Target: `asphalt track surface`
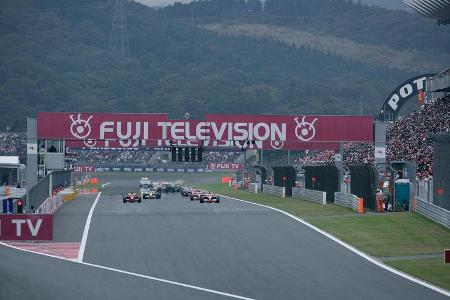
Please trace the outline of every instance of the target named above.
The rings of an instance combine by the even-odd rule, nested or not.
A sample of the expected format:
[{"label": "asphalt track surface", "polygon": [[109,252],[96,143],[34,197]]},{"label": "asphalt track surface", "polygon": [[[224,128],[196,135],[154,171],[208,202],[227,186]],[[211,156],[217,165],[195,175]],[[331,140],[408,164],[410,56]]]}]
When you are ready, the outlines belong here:
[{"label": "asphalt track surface", "polygon": [[[121,177],[104,178],[102,182],[111,182],[104,189],[92,216],[83,262],[115,269],[101,269],[94,266],[38,255],[0,246],[0,299],[232,299],[233,295],[257,299],[445,299],[443,295],[382,269],[308,227],[284,215],[266,208],[225,198],[218,204],[201,204],[175,194],[164,194],[161,200],[145,200],[141,203],[122,203],[120,192],[136,189],[138,181]],[[84,195],[64,205],[55,217],[55,241],[70,242],[80,242],[88,212],[97,195]],[[118,272],[118,270],[154,277],[203,288],[208,291]],[[213,291],[218,291],[232,295],[217,294]]]}]

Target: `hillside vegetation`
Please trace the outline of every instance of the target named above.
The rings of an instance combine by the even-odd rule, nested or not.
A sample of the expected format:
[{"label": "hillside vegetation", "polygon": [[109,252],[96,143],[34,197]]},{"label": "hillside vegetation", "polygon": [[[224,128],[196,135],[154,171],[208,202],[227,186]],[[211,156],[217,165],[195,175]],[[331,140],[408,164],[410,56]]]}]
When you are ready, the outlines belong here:
[{"label": "hillside vegetation", "polygon": [[[399,12],[371,8],[342,1],[314,0],[269,0],[264,11],[259,0],[237,1],[225,0],[203,1],[190,4],[178,4],[162,9],[153,9],[134,2],[128,2],[128,29],[131,55],[125,58],[112,55],[108,51],[114,2],[103,0],[5,0],[0,3],[0,101],[3,111],[7,112],[0,121],[0,130],[4,130],[8,124],[12,129],[22,130],[25,126],[25,118],[43,111],[169,112],[172,117],[182,117],[187,110],[195,118],[207,113],[232,113],[359,114],[362,95],[364,114],[376,114],[385,96],[400,82],[417,73],[440,70],[438,59],[427,64],[419,60],[416,68],[411,61],[414,57],[431,53],[441,57],[450,50],[450,41],[434,42],[450,31],[418,17]],[[323,48],[314,44],[322,38],[337,43],[352,43],[372,49],[387,49],[397,55],[409,53],[404,59],[411,68],[364,59],[363,55],[371,56],[369,52],[328,51],[332,44]],[[302,33],[302,42],[264,35],[223,35],[207,29],[215,24],[223,24],[231,26],[265,26]],[[389,32],[370,21],[363,29],[374,33],[369,37],[361,34],[362,29],[355,29],[361,22],[356,16],[361,16],[367,9],[377,17],[382,25],[392,28]],[[339,15],[327,21],[322,16]],[[385,23],[400,16],[397,22]],[[376,43],[384,33],[383,42]]]},{"label": "hillside vegetation", "polygon": [[423,60],[423,53],[417,50],[411,49],[404,50],[392,48],[388,46],[382,46],[363,44],[359,43],[347,38],[343,38],[326,35],[313,34],[297,28],[270,25],[266,24],[206,24],[202,28],[226,35],[265,38],[283,42],[300,47],[310,47],[321,52],[334,54],[346,58],[371,65],[407,71],[415,71],[419,73],[425,70],[435,70],[440,68],[448,62],[448,57],[444,55],[433,55],[432,59]]}]

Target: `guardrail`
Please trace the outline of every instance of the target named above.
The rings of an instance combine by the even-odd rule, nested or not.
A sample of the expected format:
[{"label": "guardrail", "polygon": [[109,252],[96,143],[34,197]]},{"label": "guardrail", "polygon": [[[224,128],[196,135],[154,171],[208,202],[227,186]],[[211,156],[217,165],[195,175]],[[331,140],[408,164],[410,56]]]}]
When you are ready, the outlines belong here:
[{"label": "guardrail", "polygon": [[297,188],[292,188],[292,197],[295,198],[299,198],[313,202],[321,204],[326,204],[326,192],[314,190],[305,189]]},{"label": "guardrail", "polygon": [[263,193],[267,194],[284,198],[285,196],[285,188],[271,185],[268,185],[264,184],[263,187]]},{"label": "guardrail", "polygon": [[448,228],[450,228],[450,211],[435,205],[427,202],[419,198],[415,198],[413,205],[413,210],[422,215]]},{"label": "guardrail", "polygon": [[359,199],[356,195],[348,193],[335,192],[335,202],[336,204],[352,208],[353,210],[358,211],[358,203]]},{"label": "guardrail", "polygon": [[254,193],[259,193],[260,191],[260,184],[258,183],[250,183],[248,191]]}]

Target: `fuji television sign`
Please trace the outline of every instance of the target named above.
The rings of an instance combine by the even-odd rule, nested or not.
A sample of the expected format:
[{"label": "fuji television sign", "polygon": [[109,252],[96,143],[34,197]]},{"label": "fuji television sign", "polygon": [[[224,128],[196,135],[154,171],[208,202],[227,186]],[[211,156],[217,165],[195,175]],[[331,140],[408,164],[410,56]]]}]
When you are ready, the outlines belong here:
[{"label": "fuji television sign", "polygon": [[207,148],[240,148],[245,147],[258,149],[273,150],[337,149],[341,141],[373,142],[373,118],[369,116],[318,116],[298,115],[294,116],[286,115],[206,115],[204,120],[173,120],[168,118],[168,114],[116,114],[94,113],[54,113],[44,112],[38,114],[38,139],[65,139],[67,147],[97,149],[101,148],[114,149],[118,148],[133,149],[142,147],[161,148],[173,146],[181,147],[186,146],[201,146]]}]

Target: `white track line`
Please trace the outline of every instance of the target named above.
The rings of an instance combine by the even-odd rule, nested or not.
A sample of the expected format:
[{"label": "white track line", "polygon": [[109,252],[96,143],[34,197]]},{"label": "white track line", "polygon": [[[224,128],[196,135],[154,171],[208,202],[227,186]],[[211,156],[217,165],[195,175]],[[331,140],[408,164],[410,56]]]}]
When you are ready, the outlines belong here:
[{"label": "white track line", "polygon": [[386,270],[406,279],[433,290],[442,294],[450,297],[450,291],[436,286],[422,280],[400,271],[385,264],[373,257],[359,250],[334,236],[324,231],[302,219],[293,215],[282,210],[261,204],[256,203],[236,198],[230,197],[223,195],[219,195],[222,197],[263,207],[276,211],[289,217],[299,222],[316,231],[339,244],[372,263]]},{"label": "white track line", "polygon": [[108,185],[112,183],[108,182],[103,184],[102,183],[101,188],[103,188]]},{"label": "white track line", "polygon": [[24,249],[1,242],[0,241],[0,245],[18,250],[35,254],[49,257],[61,260],[84,265],[96,268],[115,272],[128,275],[160,282],[187,288],[201,291],[214,294],[232,298],[244,300],[255,300],[254,298],[250,298],[228,293],[210,289],[204,288],[197,286],[186,284],[179,282],[169,280],[141,274],[108,267],[94,264],[65,258],[56,256],[49,254],[41,253],[26,249]]},{"label": "white track line", "polygon": [[82,238],[78,255],[78,261],[81,262],[83,261],[84,253],[86,245],[88,235],[91,221],[92,219],[93,212],[101,195],[101,192],[99,192],[95,200],[90,209],[86,222],[84,229]]}]

